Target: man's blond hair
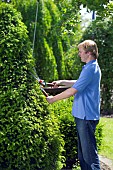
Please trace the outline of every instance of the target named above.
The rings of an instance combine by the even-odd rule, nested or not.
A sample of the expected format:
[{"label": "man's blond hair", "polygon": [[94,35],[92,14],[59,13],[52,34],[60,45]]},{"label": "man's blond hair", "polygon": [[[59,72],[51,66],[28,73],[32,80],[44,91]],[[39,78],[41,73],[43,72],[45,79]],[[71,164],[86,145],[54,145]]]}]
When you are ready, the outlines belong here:
[{"label": "man's blond hair", "polygon": [[78,45],[78,48],[82,47],[86,53],[89,52],[91,52],[91,54],[96,60],[98,57],[98,48],[96,43],[92,40],[86,40],[84,41]]}]

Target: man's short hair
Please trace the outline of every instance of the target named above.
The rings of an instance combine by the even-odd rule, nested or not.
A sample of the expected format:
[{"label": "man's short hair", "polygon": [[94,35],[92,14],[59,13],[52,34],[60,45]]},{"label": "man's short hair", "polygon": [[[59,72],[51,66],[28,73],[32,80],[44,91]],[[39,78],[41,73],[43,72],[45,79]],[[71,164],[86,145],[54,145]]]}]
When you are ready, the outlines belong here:
[{"label": "man's short hair", "polygon": [[98,48],[96,43],[92,40],[86,40],[82,42],[78,45],[78,48],[81,47],[83,48],[85,52],[91,52],[91,54],[96,60],[98,57]]}]

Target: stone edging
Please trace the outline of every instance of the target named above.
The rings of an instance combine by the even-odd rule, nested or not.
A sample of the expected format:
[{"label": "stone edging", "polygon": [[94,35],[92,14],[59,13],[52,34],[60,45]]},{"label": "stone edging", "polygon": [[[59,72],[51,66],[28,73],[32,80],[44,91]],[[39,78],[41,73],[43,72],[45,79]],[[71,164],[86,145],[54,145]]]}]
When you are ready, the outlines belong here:
[{"label": "stone edging", "polygon": [[[104,166],[105,164],[108,168],[104,170],[106,170],[113,170],[113,160],[109,160],[111,159],[106,158],[103,156],[99,155],[99,157],[101,165],[101,166],[105,167]],[[103,170],[105,169],[103,167]]]}]

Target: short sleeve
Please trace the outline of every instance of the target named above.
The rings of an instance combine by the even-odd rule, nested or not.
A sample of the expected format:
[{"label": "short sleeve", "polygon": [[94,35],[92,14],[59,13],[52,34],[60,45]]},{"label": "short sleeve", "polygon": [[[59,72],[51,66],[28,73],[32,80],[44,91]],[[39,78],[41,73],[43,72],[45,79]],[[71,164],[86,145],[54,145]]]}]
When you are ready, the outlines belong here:
[{"label": "short sleeve", "polygon": [[93,73],[92,69],[86,68],[87,69],[84,68],[81,73],[79,78],[76,82],[72,87],[76,89],[77,89],[78,92],[82,92],[91,82],[93,78]]}]

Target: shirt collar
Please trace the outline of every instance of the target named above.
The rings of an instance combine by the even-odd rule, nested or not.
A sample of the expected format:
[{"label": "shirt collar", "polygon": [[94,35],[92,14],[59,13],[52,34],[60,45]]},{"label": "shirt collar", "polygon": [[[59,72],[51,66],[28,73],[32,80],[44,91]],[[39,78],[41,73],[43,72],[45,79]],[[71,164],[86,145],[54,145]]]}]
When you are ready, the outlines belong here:
[{"label": "shirt collar", "polygon": [[82,69],[91,64],[95,62],[97,62],[97,60],[95,59],[93,60],[92,60],[85,64],[82,68]]}]

